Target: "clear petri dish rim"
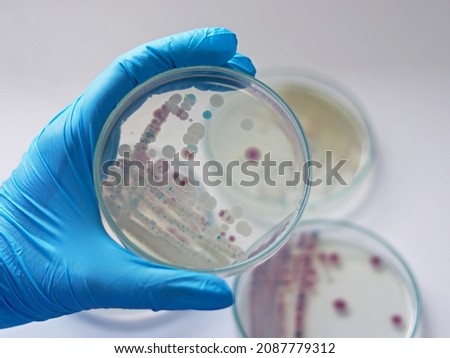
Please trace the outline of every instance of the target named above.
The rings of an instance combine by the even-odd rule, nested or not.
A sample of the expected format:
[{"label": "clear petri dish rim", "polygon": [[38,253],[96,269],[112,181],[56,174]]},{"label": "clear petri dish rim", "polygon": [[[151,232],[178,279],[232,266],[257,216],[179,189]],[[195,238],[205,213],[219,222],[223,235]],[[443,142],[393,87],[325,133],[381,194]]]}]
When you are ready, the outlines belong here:
[{"label": "clear petri dish rim", "polygon": [[[278,111],[284,112],[295,130],[301,144],[303,153],[306,161],[310,160],[310,150],[304,130],[294,113],[281,97],[267,85],[253,77],[237,70],[216,66],[192,66],[172,69],[152,77],[129,92],[119,103],[111,113],[104,124],[98,139],[95,151],[93,165],[93,174],[95,191],[101,211],[107,223],[122,244],[132,252],[137,253],[149,260],[159,264],[185,270],[185,267],[167,263],[144,252],[127,239],[116,224],[109,212],[103,199],[101,189],[101,178],[102,156],[109,136],[118,119],[146,93],[154,89],[163,89],[170,83],[191,78],[197,80],[203,78],[218,80],[218,85],[225,84],[233,86],[237,89],[251,87],[262,93]],[[292,214],[293,218],[286,228],[282,238],[278,240],[267,249],[250,256],[245,260],[229,266],[211,269],[202,269],[194,268],[189,270],[224,276],[230,276],[254,266],[266,260],[282,247],[289,238],[301,217],[306,207],[310,192],[310,187],[305,184],[301,201]],[[307,167],[303,178],[311,180],[311,170]]]},{"label": "clear petri dish rim", "polygon": [[[334,227],[347,229],[358,232],[365,236],[366,239],[372,240],[390,252],[400,265],[405,271],[408,282],[412,289],[414,302],[413,303],[414,307],[413,326],[406,338],[413,338],[418,334],[422,317],[422,303],[419,288],[415,277],[409,266],[404,259],[395,248],[380,236],[369,230],[363,227],[348,221],[344,220],[314,219],[309,219],[302,222],[297,228],[304,226],[325,227]],[[245,329],[239,314],[236,301],[233,306],[233,315],[239,331],[242,336],[246,338],[250,338]],[[239,287],[242,276],[238,275],[233,284],[233,290],[235,294],[239,291]]]},{"label": "clear petri dish rim", "polygon": [[[366,133],[368,145],[368,152],[366,161],[362,167],[352,179],[351,184],[327,195],[326,197],[320,199],[315,202],[309,202],[308,206],[317,211],[322,205],[329,205],[336,202],[356,188],[360,186],[368,176],[372,169],[376,160],[376,143],[371,124],[371,118],[368,112],[357,97],[341,83],[327,75],[315,70],[303,67],[287,66],[269,67],[258,72],[258,78],[269,83],[271,79],[280,78],[285,78],[290,80],[292,84],[302,84],[301,81],[311,82],[310,87],[321,91],[321,87],[331,92],[332,98],[338,101],[338,103],[347,109],[351,109],[358,115],[359,123]],[[300,122],[302,118],[298,118]]]}]

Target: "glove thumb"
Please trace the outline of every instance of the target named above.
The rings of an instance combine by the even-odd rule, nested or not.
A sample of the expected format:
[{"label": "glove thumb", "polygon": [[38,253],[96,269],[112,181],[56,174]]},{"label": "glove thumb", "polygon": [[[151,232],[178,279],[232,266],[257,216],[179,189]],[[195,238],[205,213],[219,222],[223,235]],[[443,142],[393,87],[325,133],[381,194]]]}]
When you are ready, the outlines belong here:
[{"label": "glove thumb", "polygon": [[89,266],[83,280],[84,284],[81,288],[82,295],[81,299],[87,303],[88,308],[122,308],[164,310],[175,310],[188,309],[207,310],[218,309],[230,306],[233,302],[233,295],[229,287],[223,279],[212,275],[175,269],[152,263],[138,257],[119,246],[109,238],[111,244],[108,251],[104,245],[101,250],[105,253],[97,263]]}]

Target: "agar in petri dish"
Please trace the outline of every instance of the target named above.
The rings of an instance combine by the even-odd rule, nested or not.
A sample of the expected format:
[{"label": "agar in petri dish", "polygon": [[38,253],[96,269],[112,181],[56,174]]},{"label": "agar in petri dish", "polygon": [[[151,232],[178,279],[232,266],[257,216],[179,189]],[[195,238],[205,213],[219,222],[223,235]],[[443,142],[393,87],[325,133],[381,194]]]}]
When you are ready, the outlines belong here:
[{"label": "agar in petri dish", "polygon": [[[172,70],[154,77],[129,93],[111,114],[101,133],[95,155],[94,178],[97,196],[106,225],[126,247],[149,260],[175,267],[225,275],[231,275],[255,265],[271,255],[282,246],[302,214],[310,188],[301,180],[293,185],[288,184],[293,172],[301,173],[301,178],[310,175],[301,165],[309,159],[309,152],[302,129],[292,112],[274,92],[256,79],[231,69],[199,66]],[[274,183],[278,193],[284,197],[283,205],[274,211],[273,204],[252,194],[263,188],[273,190]],[[280,174],[277,165],[281,159],[291,162],[291,166]],[[276,163],[264,172],[265,159]],[[248,134],[244,141],[235,132],[244,132]],[[247,199],[249,195],[253,195],[251,204]],[[254,113],[254,108],[260,108],[259,113]],[[223,157],[216,153],[227,153]]]},{"label": "agar in petri dish", "polygon": [[[316,162],[312,167],[311,180],[319,185],[312,185],[307,212],[323,213],[342,205],[343,201],[350,201],[349,193],[355,196],[355,190],[366,179],[372,167],[375,153],[373,136],[369,124],[368,116],[354,96],[338,84],[322,75],[305,70],[281,68],[269,70],[261,75],[261,79],[280,95],[294,112],[301,123],[309,143],[311,152],[311,159]],[[332,167],[338,168],[339,177],[332,174]]]},{"label": "agar in petri dish", "polygon": [[360,337],[414,337],[420,322],[420,302],[418,289],[410,270],[401,257],[389,246],[375,235],[363,229],[346,222],[317,220],[307,221],[301,223],[286,245],[275,255],[267,261],[254,269],[240,275],[235,284],[236,303],[234,309],[235,317],[243,335],[250,337],[282,337],[286,338],[315,337],[351,338]]}]

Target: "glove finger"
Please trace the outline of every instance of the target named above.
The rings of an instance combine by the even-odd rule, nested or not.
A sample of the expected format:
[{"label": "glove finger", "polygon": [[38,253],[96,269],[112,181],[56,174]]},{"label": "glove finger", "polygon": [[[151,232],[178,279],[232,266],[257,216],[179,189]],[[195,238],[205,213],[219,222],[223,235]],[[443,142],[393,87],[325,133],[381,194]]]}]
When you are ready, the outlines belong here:
[{"label": "glove finger", "polygon": [[248,74],[252,76],[255,76],[256,72],[256,70],[253,64],[249,58],[239,53],[236,53],[228,62],[225,66]]}]

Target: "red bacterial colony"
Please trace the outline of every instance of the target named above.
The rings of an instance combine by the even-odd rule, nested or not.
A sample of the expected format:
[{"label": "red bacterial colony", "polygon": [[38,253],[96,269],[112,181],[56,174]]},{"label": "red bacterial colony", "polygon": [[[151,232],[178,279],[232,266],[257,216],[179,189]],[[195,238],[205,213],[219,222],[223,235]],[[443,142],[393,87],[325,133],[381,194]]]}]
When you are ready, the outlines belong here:
[{"label": "red bacterial colony", "polygon": [[394,326],[398,327],[402,326],[403,322],[403,320],[401,316],[397,314],[395,314],[391,317],[391,321]]},{"label": "red bacterial colony", "polygon": [[377,268],[381,267],[381,264],[382,262],[380,257],[374,255],[370,258],[370,262],[373,267]]},{"label": "red bacterial colony", "polygon": [[255,147],[249,147],[245,152],[245,157],[247,160],[256,161],[260,160],[261,156],[261,153],[259,149]]},{"label": "red bacterial colony", "polygon": [[342,313],[346,312],[347,310],[347,304],[345,300],[341,299],[337,299],[333,301],[333,306],[337,312]]},{"label": "red bacterial colony", "polygon": [[339,255],[336,253],[331,253],[329,256],[329,260],[331,264],[338,264],[339,262]]}]

